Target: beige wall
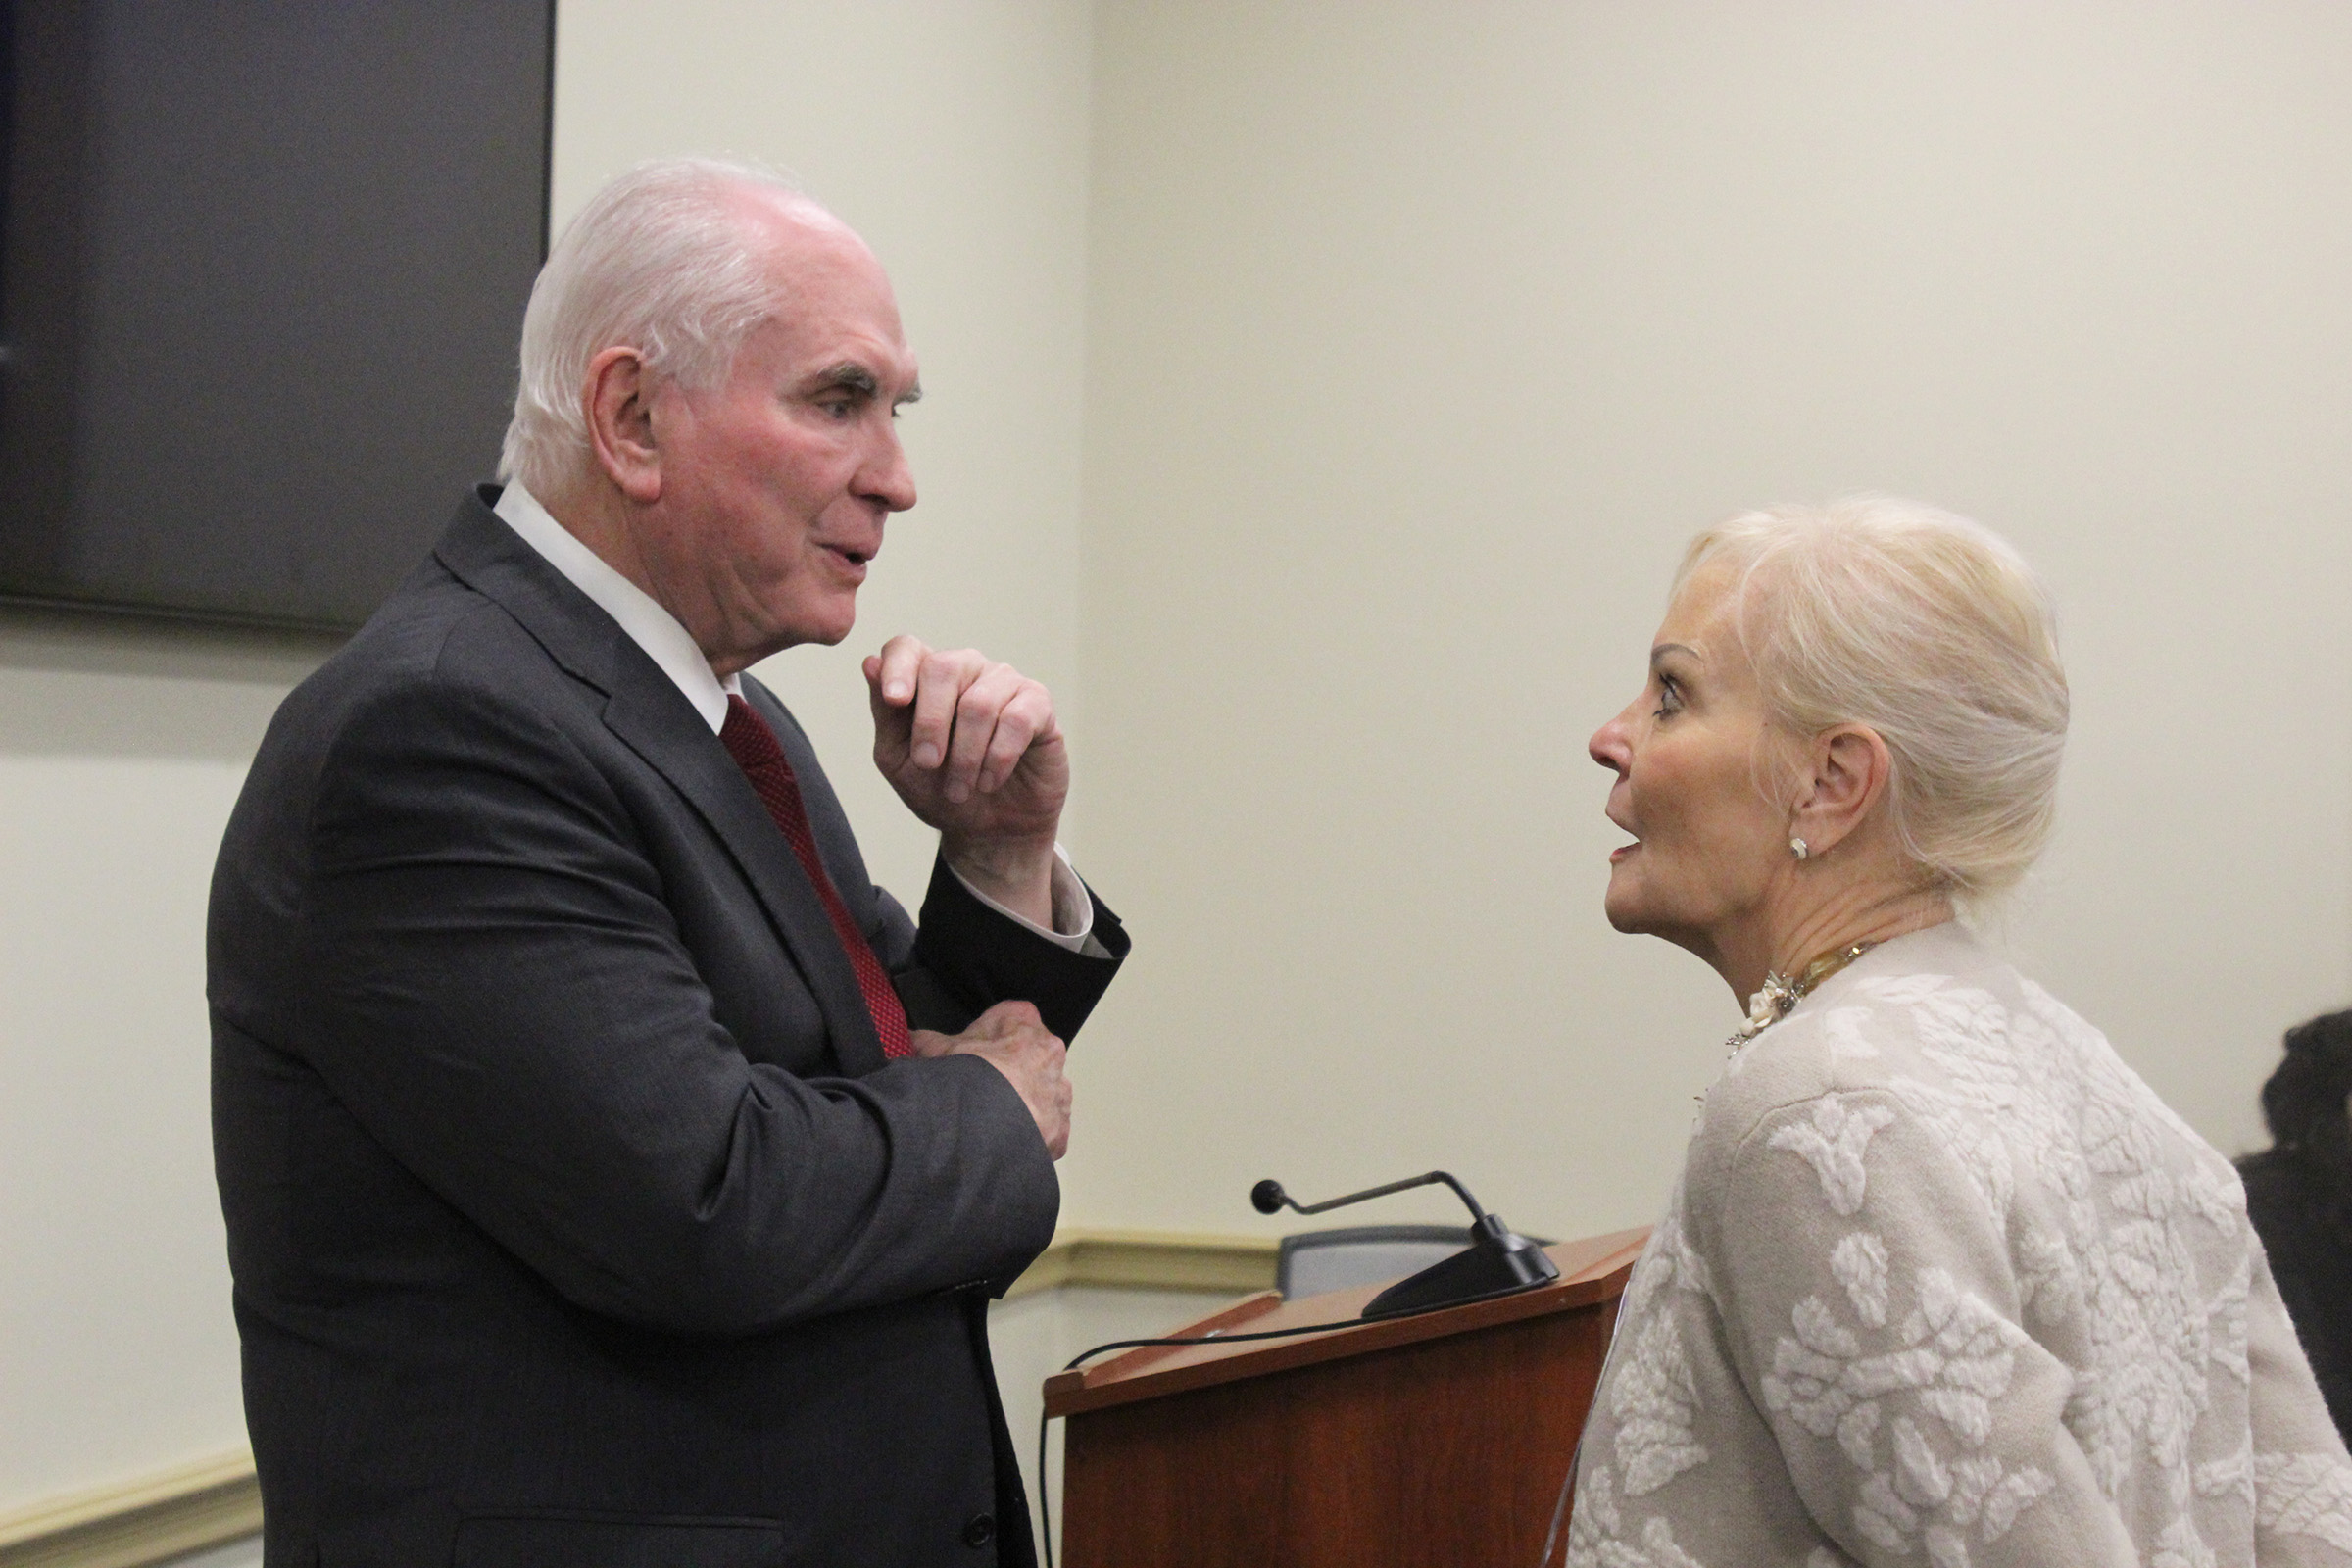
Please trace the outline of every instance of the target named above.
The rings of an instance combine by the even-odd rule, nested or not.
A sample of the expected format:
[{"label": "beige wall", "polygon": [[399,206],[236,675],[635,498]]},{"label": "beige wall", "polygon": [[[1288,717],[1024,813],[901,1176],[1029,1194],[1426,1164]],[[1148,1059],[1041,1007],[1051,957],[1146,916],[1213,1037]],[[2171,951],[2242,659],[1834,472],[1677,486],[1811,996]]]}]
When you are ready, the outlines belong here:
[{"label": "beige wall", "polygon": [[2078,714],[2057,851],[2008,927],[2018,952],[2216,1142],[2244,1148],[2280,1027],[2352,993],[2352,10],[2331,4],[1459,3],[1105,4],[1097,15],[1084,596],[1092,871],[1139,927],[1140,954],[1085,1044],[1071,1218],[1233,1229],[1257,1174],[1314,1195],[1444,1163],[1516,1223],[1564,1235],[1644,1220],[1661,1204],[1690,1112],[1739,1010],[1710,972],[1661,943],[1613,936],[1596,909],[1612,845],[1585,737],[1632,695],[1681,541],[1731,508],[1875,487],[1937,500],[2005,530],[2049,573],[2061,601]]},{"label": "beige wall", "polygon": [[0,1513],[14,1503],[231,1448],[244,1440],[222,1232],[211,1173],[202,919],[214,854],[248,761],[276,704],[321,651],[307,642],[167,631],[15,612],[0,615]]},{"label": "beige wall", "polygon": [[[1141,954],[1084,1041],[1066,1217],[1081,1223],[1244,1230],[1248,1181],[1274,1173],[1309,1195],[1445,1163],[1521,1226],[1568,1235],[1651,1215],[1735,1007],[1694,961],[1601,925],[1601,779],[1581,743],[1631,691],[1679,541],[1733,506],[1872,485],[1929,496],[2006,529],[2051,573],[2063,603],[2080,716],[2059,851],[2008,928],[2018,950],[2225,1148],[2244,1144],[2278,1028],[2352,992],[2351,294],[2352,11],[2315,5],[1385,3],[788,5],[564,0],[558,42],[557,216],[636,157],[698,149],[781,160],[867,233],[895,273],[931,396],[906,425],[926,499],[893,533],[852,646],[794,654],[764,670],[812,722],[883,880],[917,893],[929,845],[868,774],[857,656],[898,628],[987,647],[1054,682],[1077,724],[1083,864],[1138,929]],[[217,834],[267,713],[314,649],[7,620],[0,650],[0,1505],[226,1446],[238,1433],[233,1345],[205,1138],[200,906]]]}]

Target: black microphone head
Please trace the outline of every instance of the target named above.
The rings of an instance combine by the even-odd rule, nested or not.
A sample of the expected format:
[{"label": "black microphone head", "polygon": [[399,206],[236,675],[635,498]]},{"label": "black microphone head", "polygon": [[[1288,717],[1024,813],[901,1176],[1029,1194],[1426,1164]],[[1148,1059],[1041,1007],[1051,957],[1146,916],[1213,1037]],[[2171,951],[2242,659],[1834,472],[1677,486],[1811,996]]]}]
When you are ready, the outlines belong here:
[{"label": "black microphone head", "polygon": [[1269,1215],[1277,1213],[1284,1205],[1287,1196],[1280,1183],[1270,1178],[1256,1183],[1250,1194],[1250,1200],[1259,1213]]}]

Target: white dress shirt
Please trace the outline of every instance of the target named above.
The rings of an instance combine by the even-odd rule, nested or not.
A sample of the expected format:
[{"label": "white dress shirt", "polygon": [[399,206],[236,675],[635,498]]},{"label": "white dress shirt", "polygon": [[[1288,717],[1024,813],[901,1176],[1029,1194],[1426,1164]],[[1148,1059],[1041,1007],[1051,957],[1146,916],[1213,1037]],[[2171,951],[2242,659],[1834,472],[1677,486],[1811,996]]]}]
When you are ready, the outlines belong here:
[{"label": "white dress shirt", "polygon": [[[555,518],[519,482],[509,482],[494,509],[496,514],[563,575],[608,614],[675,684],[715,735],[721,731],[728,711],[728,697],[741,694],[740,675],[718,678],[684,626],[661,605],[596,554]],[[1057,843],[1053,873],[1052,901],[1055,929],[1048,929],[1010,909],[976,888],[951,865],[959,882],[986,906],[1066,950],[1095,956],[1108,956],[1092,935],[1093,901]]]}]

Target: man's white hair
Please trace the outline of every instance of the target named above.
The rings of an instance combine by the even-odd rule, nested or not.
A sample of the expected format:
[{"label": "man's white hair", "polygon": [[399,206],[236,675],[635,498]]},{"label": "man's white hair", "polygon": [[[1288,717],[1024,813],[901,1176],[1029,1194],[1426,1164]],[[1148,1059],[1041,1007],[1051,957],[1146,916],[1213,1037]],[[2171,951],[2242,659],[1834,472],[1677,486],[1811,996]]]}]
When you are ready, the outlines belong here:
[{"label": "man's white hair", "polygon": [[1887,803],[1898,843],[1928,882],[1976,904],[2016,884],[2038,857],[2052,826],[2070,705],[2048,592],[2015,548],[1976,522],[1918,502],[1862,495],[1818,506],[1783,506],[1734,516],[1692,540],[1676,580],[1677,593],[1702,567],[1728,568],[1734,575],[1733,623],[1757,676],[1768,711],[1786,735],[1804,740],[1841,723],[1862,723],[1881,734],[1893,760]]},{"label": "man's white hair", "polygon": [[582,397],[588,366],[605,349],[618,345],[638,349],[647,368],[690,388],[706,389],[723,382],[745,338],[779,304],[776,287],[753,242],[741,197],[747,190],[804,194],[790,179],[759,166],[707,159],[667,159],[642,163],[606,184],[567,224],[535,281],[522,328],[518,390],[500,464],[500,478],[515,480],[544,500],[583,473],[591,453]]}]

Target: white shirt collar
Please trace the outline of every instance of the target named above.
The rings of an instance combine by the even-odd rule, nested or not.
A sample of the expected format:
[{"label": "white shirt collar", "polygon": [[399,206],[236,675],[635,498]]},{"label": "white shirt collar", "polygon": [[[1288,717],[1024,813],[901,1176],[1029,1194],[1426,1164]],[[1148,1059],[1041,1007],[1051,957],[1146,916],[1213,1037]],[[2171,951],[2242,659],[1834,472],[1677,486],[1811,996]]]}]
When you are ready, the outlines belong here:
[{"label": "white shirt collar", "polygon": [[612,617],[619,627],[674,683],[715,734],[724,726],[729,696],[741,694],[740,676],[718,678],[685,627],[661,605],[595,553],[554,517],[519,482],[509,482],[493,512],[581,592]]}]

